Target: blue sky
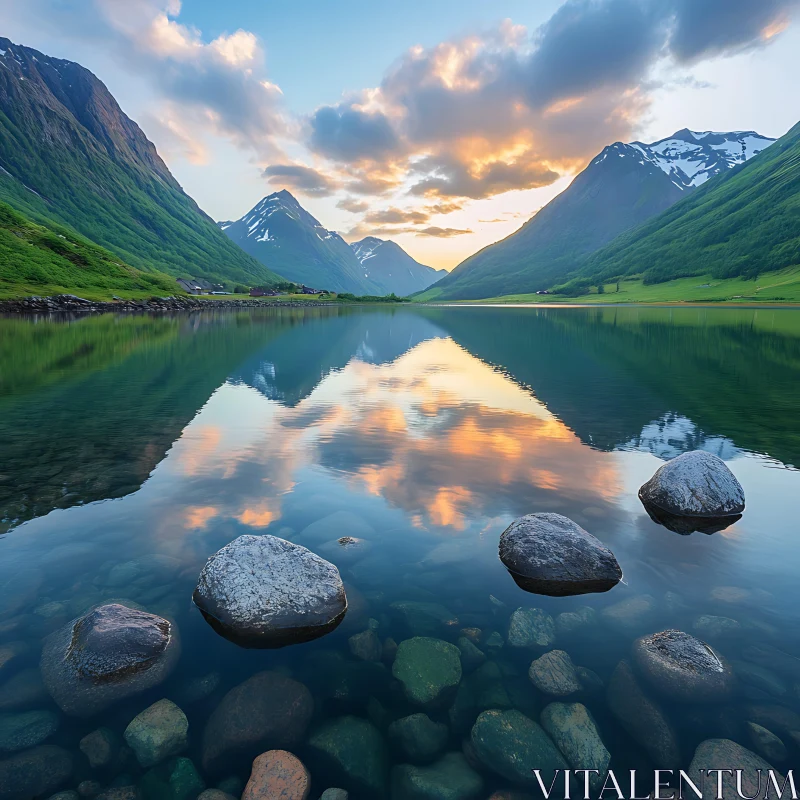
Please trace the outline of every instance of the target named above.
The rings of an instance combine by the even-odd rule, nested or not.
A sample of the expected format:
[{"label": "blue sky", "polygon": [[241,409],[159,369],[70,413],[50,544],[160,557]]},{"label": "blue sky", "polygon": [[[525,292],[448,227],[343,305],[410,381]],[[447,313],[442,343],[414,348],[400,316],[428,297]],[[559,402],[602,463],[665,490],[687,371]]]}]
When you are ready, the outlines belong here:
[{"label": "blue sky", "polygon": [[754,130],[777,137],[799,120],[800,35],[796,23],[799,0],[563,0],[494,2],[471,0],[411,0],[398,4],[346,0],[297,3],[251,0],[3,0],[5,36],[49,54],[77,61],[96,73],[153,142],[185,188],[214,219],[238,218],[269,192],[286,187],[324,224],[354,240],[369,233],[396,240],[422,262],[449,269],[480,248],[509,234],[563,188],[603,146],[617,140],[655,141],[685,127],[700,130]]}]

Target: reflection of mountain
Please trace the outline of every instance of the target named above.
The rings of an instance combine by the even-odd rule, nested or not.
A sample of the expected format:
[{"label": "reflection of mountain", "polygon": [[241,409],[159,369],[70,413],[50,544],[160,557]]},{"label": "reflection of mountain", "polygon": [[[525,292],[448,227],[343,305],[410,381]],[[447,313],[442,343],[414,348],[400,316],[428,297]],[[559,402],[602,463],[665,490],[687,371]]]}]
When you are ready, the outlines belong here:
[{"label": "reflection of mountain", "polygon": [[[797,387],[800,383],[800,315],[791,310],[613,308],[590,309],[517,309],[511,308],[431,309],[424,312],[472,353],[529,388],[587,444],[603,449],[634,445],[667,456],[699,445],[712,450],[723,445],[716,437],[726,437],[738,447],[770,455],[787,464],[800,465],[800,434],[794,422]],[[662,423],[688,417],[695,429],[672,436]]]},{"label": "reflection of mountain", "polygon": [[321,317],[308,316],[300,319],[233,374],[230,379],[253,387],[269,398],[292,407],[309,395],[323,378],[331,372],[342,368],[353,358],[372,364],[388,363],[423,341],[446,335],[437,325],[413,312],[405,310],[379,311],[354,309],[346,313]]},{"label": "reflection of mountain", "polygon": [[4,371],[0,387],[0,438],[3,456],[0,480],[0,531],[52,510],[120,496],[138,490],[192,418],[224,380],[231,365],[247,357],[280,329],[277,317],[267,317],[257,326],[250,315],[209,315],[201,317],[114,317],[86,318],[66,324],[36,324],[30,320],[0,319],[0,349]]},{"label": "reflection of mountain", "polygon": [[671,459],[685,452],[696,450],[705,450],[725,460],[730,460],[741,452],[730,440],[722,436],[707,436],[689,419],[676,413],[669,413],[645,426],[640,434],[621,446],[621,449],[639,450],[651,453],[665,460]]}]

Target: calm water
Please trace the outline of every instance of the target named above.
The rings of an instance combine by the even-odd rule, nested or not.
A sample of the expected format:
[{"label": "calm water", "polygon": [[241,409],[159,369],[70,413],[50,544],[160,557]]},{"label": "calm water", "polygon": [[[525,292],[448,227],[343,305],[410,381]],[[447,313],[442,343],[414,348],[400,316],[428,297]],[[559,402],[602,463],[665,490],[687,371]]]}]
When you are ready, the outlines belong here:
[{"label": "calm water", "polygon": [[[489,308],[350,310],[332,308],[164,317],[105,317],[71,320],[0,318],[0,646],[23,641],[29,649],[0,670],[0,698],[7,680],[37,666],[43,638],[99,602],[113,598],[132,601],[176,621],[182,640],[182,660],[165,684],[85,721],[61,717],[59,730],[47,740],[76,754],[75,773],[64,789],[91,778],[103,786],[141,784],[143,772],[133,758],[94,772],[78,749],[78,740],[102,724],[121,735],[131,718],[162,696],[178,702],[190,720],[188,755],[209,787],[250,771],[233,763],[226,774],[206,774],[202,765],[202,733],[208,716],[228,690],[262,670],[277,670],[307,685],[315,701],[309,735],[324,721],[347,714],[370,720],[384,737],[389,721],[414,713],[383,663],[364,663],[351,654],[348,639],[376,620],[379,639],[400,642],[416,632],[392,604],[404,601],[441,604],[445,620],[424,620],[425,633],[456,643],[462,628],[477,628],[489,665],[463,672],[471,697],[455,712],[445,707],[428,712],[451,731],[444,751],[459,751],[481,709],[516,706],[533,719],[550,700],[527,681],[528,665],[541,651],[485,647],[492,631],[506,636],[509,614],[518,607],[542,609],[553,616],[588,606],[597,612],[591,625],[555,640],[576,664],[593,670],[605,684],[637,636],[672,627],[690,632],[701,614],[735,619],[740,625],[721,638],[704,637],[732,661],[742,682],[735,700],[722,706],[663,706],[677,730],[684,769],[701,739],[725,736],[753,749],[745,723],[755,719],[782,738],[788,753],[777,769],[800,766],[800,743],[786,733],[800,726],[800,600],[798,524],[800,445],[800,312],[788,310],[610,308],[594,309]],[[190,602],[197,575],[209,554],[244,533],[275,534],[322,553],[340,567],[351,600],[348,615],[336,632],[314,642],[274,651],[244,650],[216,635]],[[624,582],[606,594],[567,598],[538,597],[520,590],[497,559],[498,536],[515,517],[535,511],[554,511],[571,517],[613,549],[624,571]],[[650,521],[635,493],[665,459],[699,447],[722,456],[745,488],[747,508],[741,521],[719,534],[680,536]],[[625,732],[599,690],[574,696],[591,710],[616,770],[654,768],[645,748]],[[313,774],[312,799],[342,780],[304,742],[293,748]],[[327,544],[349,533],[368,540],[372,547],[357,561],[343,561]],[[154,570],[111,574],[114,567],[154,554],[166,556]],[[510,783],[486,768],[481,799]],[[387,738],[388,766],[408,760]],[[17,706],[58,709],[38,697]],[[195,678],[206,678],[207,696],[196,690]]]}]

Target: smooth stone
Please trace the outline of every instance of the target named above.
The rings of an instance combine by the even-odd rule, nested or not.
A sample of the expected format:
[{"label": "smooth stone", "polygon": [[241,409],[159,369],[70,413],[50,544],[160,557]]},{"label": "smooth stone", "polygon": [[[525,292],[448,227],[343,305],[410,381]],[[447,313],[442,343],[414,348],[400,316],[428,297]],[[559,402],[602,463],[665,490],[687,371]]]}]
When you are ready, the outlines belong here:
[{"label": "smooth stone", "polygon": [[347,610],[345,590],[338,569],[306,548],[269,535],[242,535],[210,557],[200,574],[192,599],[211,626],[220,634],[241,645],[253,647],[275,647],[312,640],[330,632],[341,623]]},{"label": "smooth stone", "polygon": [[640,595],[622,600],[605,608],[601,612],[602,619],[612,626],[625,633],[629,633],[638,629],[648,626],[655,613],[656,607],[654,598],[649,595]]},{"label": "smooth stone", "polygon": [[[740,800],[735,776],[726,772],[734,769],[742,771],[742,794],[747,797],[764,800],[767,788],[772,786],[766,778],[768,771],[775,768],[751,751],[728,739],[709,739],[701,743],[696,750],[687,774],[699,785],[701,770],[722,770],[722,800]],[[717,800],[717,774],[710,779],[703,781],[702,800]],[[757,770],[762,770],[761,791],[759,791],[759,780]],[[776,773],[775,777],[779,779],[779,786],[783,785],[783,778]],[[770,790],[770,798],[775,796],[774,789]]]},{"label": "smooth stone", "polygon": [[79,747],[81,751],[87,758],[92,768],[101,768],[111,764],[119,752],[121,743],[115,732],[105,727],[101,727],[85,736],[80,740]]},{"label": "smooth stone", "polygon": [[348,641],[350,652],[356,657],[365,661],[372,661],[377,662],[381,660],[382,650],[382,645],[377,635],[374,630],[369,629],[349,637]]},{"label": "smooth stone", "polygon": [[0,752],[11,753],[33,747],[42,743],[56,732],[59,726],[59,716],[53,712],[46,710],[35,710],[22,712],[9,712],[0,714]]},{"label": "smooth stone", "polygon": [[448,642],[428,637],[417,637],[401,641],[392,669],[392,674],[403,686],[407,699],[413,704],[427,706],[439,703],[457,688],[462,676],[460,653],[459,649]]},{"label": "smooth stone", "polygon": [[425,713],[416,713],[392,722],[387,729],[389,740],[399,748],[407,759],[413,763],[428,763],[442,753],[446,746],[449,738],[449,730],[446,724],[434,722]]},{"label": "smooth stone", "polygon": [[769,730],[753,722],[748,722],[747,727],[751,742],[756,750],[765,758],[771,761],[780,762],[784,761],[787,756],[787,752],[786,747],[781,739]]},{"label": "smooth stone", "polygon": [[0,710],[19,710],[38,705],[45,701],[49,701],[49,695],[42,680],[40,671],[36,666],[19,671],[0,687]]},{"label": "smooth stone", "polygon": [[509,646],[517,648],[548,647],[554,643],[556,637],[555,628],[555,622],[551,616],[539,608],[518,608],[512,613],[509,621],[507,641]]},{"label": "smooth stone", "polygon": [[124,733],[124,739],[136,756],[141,766],[145,768],[151,767],[167,758],[182,752],[188,745],[188,720],[182,710],[170,700],[162,699],[138,714],[127,727]]},{"label": "smooth stone", "polygon": [[460,753],[453,752],[447,754],[437,762],[429,766],[416,766],[405,764],[393,768],[391,778],[391,792],[392,800],[479,800],[483,789],[483,779],[468,763],[465,757]]},{"label": "smooth stone", "polygon": [[720,517],[740,515],[745,507],[744,493],[740,484],[728,467],[719,457],[704,451],[693,451],[681,455],[663,464],[650,479],[639,490],[639,497],[644,504],[653,506],[671,515],[695,517]]},{"label": "smooth stone", "polygon": [[142,796],[138,788],[134,785],[126,785],[128,786],[111,787],[101,792],[97,795],[95,800],[142,800]]},{"label": "smooth stone", "polygon": [[202,745],[202,763],[206,772],[214,773],[241,763],[251,763],[255,756],[266,750],[292,748],[302,740],[314,709],[313,699],[305,685],[278,673],[269,671],[257,674],[230,690],[211,714],[204,729]]},{"label": "smooth stone", "polygon": [[140,785],[143,793],[148,800],[195,800],[206,787],[205,783],[191,760],[185,757],[175,757],[148,770],[143,777]]},{"label": "smooth stone", "polygon": [[478,716],[470,735],[470,742],[477,757],[485,767],[517,785],[526,786],[538,786],[532,768],[538,768],[545,780],[556,769],[566,769],[568,765],[552,741],[538,724],[515,709],[505,711],[495,710],[484,711]]},{"label": "smooth stone", "polygon": [[668,630],[639,638],[634,642],[632,650],[633,661],[645,679],[662,695],[681,702],[722,702],[732,695],[736,685],[735,675],[728,662],[708,645],[692,636],[677,630]]},{"label": "smooth stone", "polygon": [[554,596],[564,596],[608,591],[622,579],[622,571],[613,553],[596,538],[567,517],[552,513],[535,513],[518,518],[501,534],[499,546],[500,559],[512,575],[519,586],[527,591]]},{"label": "smooth stone", "polygon": [[741,629],[741,624],[736,620],[726,617],[710,615],[702,615],[695,620],[692,626],[693,631],[700,636],[705,636],[709,638],[721,638],[738,633]]},{"label": "smooth stone", "polygon": [[50,796],[47,800],[79,800],[80,796],[77,791],[71,790],[63,790],[65,791],[58,792]]},{"label": "smooth stone", "polygon": [[349,794],[345,790],[337,788],[328,788],[322,794],[319,800],[348,800]]},{"label": "smooth stone", "polygon": [[610,755],[601,738],[595,722],[587,708],[579,703],[556,703],[548,704],[542,712],[540,720],[543,728],[547,732],[572,768],[598,770],[599,774],[590,775],[590,786],[595,790],[602,786],[610,761]]},{"label": "smooth stone", "polygon": [[81,797],[90,798],[95,797],[102,792],[102,785],[97,781],[87,780],[79,783],[77,789],[78,793]]},{"label": "smooth stone", "polygon": [[629,663],[623,660],[617,665],[610,679],[606,695],[609,708],[625,730],[646,750],[656,767],[663,769],[677,769],[680,764],[680,750],[677,735],[672,725],[657,702],[646,694],[634,675]]},{"label": "smooth stone", "polygon": [[73,756],[61,747],[50,745],[42,745],[13,755],[0,761],[0,800],[28,800],[32,798],[50,795],[70,780],[73,772]]},{"label": "smooth stone", "polygon": [[178,660],[180,648],[176,625],[163,618],[117,604],[109,604],[97,608],[53,633],[45,640],[41,662],[43,680],[50,694],[65,713],[74,716],[88,716],[99,713],[118,701],[158,685],[169,675]]},{"label": "smooth stone", "polygon": [[505,646],[505,641],[500,633],[496,631],[492,631],[488,636],[484,644],[487,651],[496,654]]},{"label": "smooth stone", "polygon": [[470,639],[462,636],[458,640],[457,645],[461,654],[462,669],[472,671],[486,661],[486,654],[478,648]]},{"label": "smooth stone", "polygon": [[595,672],[585,667],[575,667],[576,675],[583,691],[589,694],[594,694],[602,691],[604,687],[604,682]]},{"label": "smooth stone", "polygon": [[254,760],[250,777],[242,796],[242,800],[307,800],[310,793],[310,775],[301,761],[291,753],[283,750],[271,750],[260,755]]},{"label": "smooth stone", "polygon": [[546,694],[557,696],[565,696],[581,690],[582,686],[578,678],[575,667],[570,657],[564,650],[553,650],[536,659],[531,663],[528,674],[531,681],[539,690]]},{"label": "smooth stone", "polygon": [[341,510],[332,513],[306,526],[300,533],[298,537],[304,541],[313,541],[322,542],[347,536],[357,538],[364,538],[369,539],[375,532],[373,527],[359,516],[349,511]]},{"label": "smooth stone", "polygon": [[800,714],[785,706],[767,703],[753,703],[745,706],[743,710],[745,718],[773,731],[786,732],[793,730],[800,730]]},{"label": "smooth stone", "polygon": [[593,608],[585,606],[573,612],[564,612],[557,615],[555,619],[556,627],[556,631],[558,635],[566,636],[578,633],[589,627],[593,626],[596,621],[596,613]]},{"label": "smooth stone", "polygon": [[390,608],[405,626],[410,633],[415,636],[435,636],[455,627],[458,626],[458,618],[448,609],[441,604],[421,601],[405,600],[391,603]]},{"label": "smooth stone", "polygon": [[355,793],[361,793],[371,798],[384,798],[386,791],[388,764],[384,741],[378,729],[367,720],[352,716],[346,716],[324,722],[308,739],[308,747],[317,760],[322,771],[331,774],[337,782]]}]

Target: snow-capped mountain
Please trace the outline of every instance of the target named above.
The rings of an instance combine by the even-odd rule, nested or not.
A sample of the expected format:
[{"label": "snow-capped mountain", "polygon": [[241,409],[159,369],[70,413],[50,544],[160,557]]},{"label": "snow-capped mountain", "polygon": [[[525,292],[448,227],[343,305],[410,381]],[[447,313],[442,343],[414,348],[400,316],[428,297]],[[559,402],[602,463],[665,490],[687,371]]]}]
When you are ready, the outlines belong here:
[{"label": "snow-capped mountain", "polygon": [[752,131],[723,133],[682,130],[651,144],[618,142],[605,147],[573,181],[570,185],[513,234],[468,258],[435,285],[428,296],[440,299],[472,299],[532,292],[549,288],[563,280],[589,255],[622,233],[638,226],[664,211],[712,177],[745,162],[769,146],[774,140]]},{"label": "snow-capped mountain", "polygon": [[400,296],[406,296],[423,290],[447,274],[445,270],[435,270],[416,261],[399,245],[391,241],[371,236],[350,244],[356,257],[361,264],[365,274],[384,288],[387,293],[392,292]]},{"label": "snow-capped mountain", "polygon": [[239,220],[220,222],[219,227],[245,251],[289,280],[315,288],[359,294],[381,294],[385,293],[362,267],[351,248],[339,234],[326,228],[300,205],[294,196],[285,189],[265,197]]},{"label": "snow-capped mountain", "polygon": [[608,158],[631,158],[643,165],[648,165],[662,171],[678,189],[684,190],[697,187],[713,176],[744,162],[760,152],[775,141],[754,131],[722,133],[709,131],[699,132],[683,129],[672,136],[650,144],[636,141],[628,144],[618,142],[605,148],[590,166],[601,163]]}]

